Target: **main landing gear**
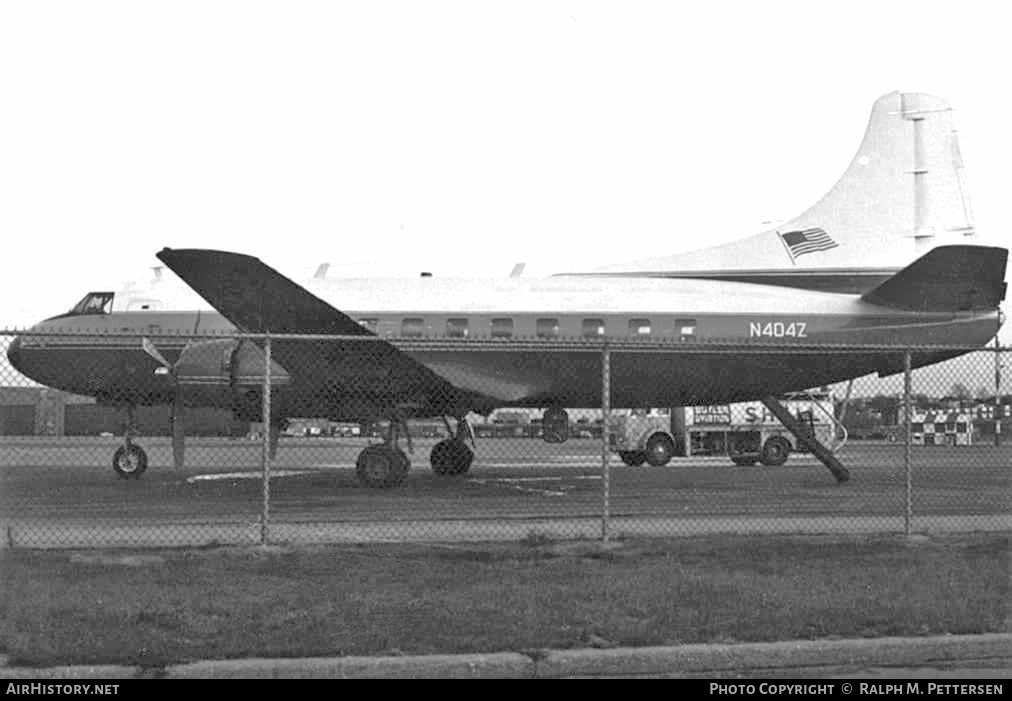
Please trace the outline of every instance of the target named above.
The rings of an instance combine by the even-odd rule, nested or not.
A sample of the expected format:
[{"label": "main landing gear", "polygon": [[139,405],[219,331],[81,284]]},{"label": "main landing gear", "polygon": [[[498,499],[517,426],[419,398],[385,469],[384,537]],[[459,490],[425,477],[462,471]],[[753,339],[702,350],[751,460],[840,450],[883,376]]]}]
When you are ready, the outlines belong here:
[{"label": "main landing gear", "polygon": [[[405,420],[395,419],[390,421],[388,431],[383,443],[369,446],[360,452],[356,464],[356,470],[359,481],[365,486],[373,488],[388,488],[396,486],[403,482],[410,468],[410,459],[396,444],[402,431],[411,451],[411,439]],[[474,436],[469,424],[462,418],[457,419],[455,432],[444,416],[444,423],[450,436],[434,445],[430,454],[430,464],[435,475],[452,476],[468,473],[475,454],[464,442],[469,439],[474,445]]]},{"label": "main landing gear", "polygon": [[113,468],[119,477],[125,479],[138,479],[147,469],[148,459],[146,453],[142,448],[131,441],[135,431],[133,416],[133,407],[127,407],[127,420],[124,432],[124,441],[122,446],[115,451],[112,461]]},{"label": "main landing gear", "polygon": [[441,441],[434,446],[430,454],[430,462],[433,472],[438,475],[453,476],[464,474],[468,472],[473,461],[474,453],[465,443],[465,438],[469,438],[474,445],[474,437],[470,426],[464,418],[457,418],[457,431],[452,431],[448,422],[444,416],[444,423],[450,437]]},{"label": "main landing gear", "polygon": [[356,470],[358,478],[363,485],[372,488],[386,488],[399,485],[405,478],[410,468],[410,461],[407,455],[398,447],[385,443],[367,446],[359,455],[356,464]]},{"label": "main landing gear", "polygon": [[359,481],[365,486],[373,488],[387,488],[396,486],[403,482],[410,468],[410,461],[407,455],[396,445],[402,428],[410,446],[410,436],[407,431],[406,421],[394,419],[390,421],[388,432],[383,443],[371,445],[361,451],[356,462],[356,471]]}]

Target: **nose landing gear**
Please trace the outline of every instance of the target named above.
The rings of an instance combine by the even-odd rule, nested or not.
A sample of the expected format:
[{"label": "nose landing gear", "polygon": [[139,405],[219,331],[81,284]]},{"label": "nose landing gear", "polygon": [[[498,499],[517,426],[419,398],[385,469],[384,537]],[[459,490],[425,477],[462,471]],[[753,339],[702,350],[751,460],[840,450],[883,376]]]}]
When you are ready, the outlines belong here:
[{"label": "nose landing gear", "polygon": [[144,473],[147,468],[148,461],[146,453],[142,448],[131,441],[135,431],[133,416],[133,406],[127,408],[127,419],[124,431],[124,441],[122,446],[115,451],[112,461],[113,468],[119,477],[125,479],[137,479]]}]

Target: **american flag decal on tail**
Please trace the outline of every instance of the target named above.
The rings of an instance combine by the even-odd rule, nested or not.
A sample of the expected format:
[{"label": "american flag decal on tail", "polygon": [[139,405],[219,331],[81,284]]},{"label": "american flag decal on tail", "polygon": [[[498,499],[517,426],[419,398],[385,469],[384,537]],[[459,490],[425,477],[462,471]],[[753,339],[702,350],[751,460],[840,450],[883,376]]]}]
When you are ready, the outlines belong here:
[{"label": "american flag decal on tail", "polygon": [[777,232],[793,260],[802,255],[810,253],[832,249],[839,245],[830,237],[826,231],[820,228],[811,228],[802,230],[790,231],[782,234]]}]

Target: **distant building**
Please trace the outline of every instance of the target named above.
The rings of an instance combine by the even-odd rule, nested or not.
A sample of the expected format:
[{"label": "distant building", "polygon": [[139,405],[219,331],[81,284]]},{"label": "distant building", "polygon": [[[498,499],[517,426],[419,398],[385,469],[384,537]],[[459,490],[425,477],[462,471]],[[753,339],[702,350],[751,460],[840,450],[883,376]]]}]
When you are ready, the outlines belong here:
[{"label": "distant building", "polygon": [[[98,405],[93,398],[79,396],[44,387],[0,387],[0,436],[95,436],[104,433],[123,434],[126,418],[124,410],[116,407]],[[248,422],[237,421],[229,409],[201,408],[187,408],[184,413],[184,427],[187,435],[204,436],[241,436],[248,432]],[[170,410],[168,406],[137,407],[134,414],[135,426],[139,435],[170,435]]]}]

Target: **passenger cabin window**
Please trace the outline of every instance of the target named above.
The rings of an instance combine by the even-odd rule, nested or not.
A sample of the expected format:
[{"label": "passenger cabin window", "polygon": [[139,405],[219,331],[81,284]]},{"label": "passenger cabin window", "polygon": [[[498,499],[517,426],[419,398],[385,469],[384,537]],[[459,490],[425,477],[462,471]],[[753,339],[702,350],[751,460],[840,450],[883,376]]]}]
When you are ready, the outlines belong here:
[{"label": "passenger cabin window", "polygon": [[74,306],[70,312],[71,315],[109,314],[111,311],[114,292],[91,292],[84,297],[81,301]]},{"label": "passenger cabin window", "polygon": [[467,318],[448,318],[446,324],[446,336],[452,338],[466,338],[469,334],[469,323]]},{"label": "passenger cabin window", "polygon": [[675,335],[682,341],[692,341],[696,340],[697,323],[695,319],[687,319],[684,318],[675,320]]},{"label": "passenger cabin window", "polygon": [[536,335],[540,338],[556,338],[559,334],[559,322],[557,318],[540,318],[536,320]]},{"label": "passenger cabin window", "polygon": [[494,338],[508,338],[512,337],[514,324],[512,318],[493,318],[491,322],[491,336]]},{"label": "passenger cabin window", "polygon": [[357,321],[362,327],[374,333],[377,331],[378,325],[378,318],[361,318]]},{"label": "passenger cabin window", "polygon": [[582,322],[582,336],[587,337],[592,337],[603,336],[605,333],[605,325],[603,319],[597,318],[585,318]]},{"label": "passenger cabin window", "polygon": [[629,334],[635,336],[648,336],[651,332],[651,327],[650,320],[645,318],[635,318],[629,320]]},{"label": "passenger cabin window", "polygon": [[405,318],[402,320],[401,331],[402,337],[420,337],[425,335],[425,323],[423,318]]}]

